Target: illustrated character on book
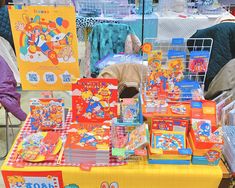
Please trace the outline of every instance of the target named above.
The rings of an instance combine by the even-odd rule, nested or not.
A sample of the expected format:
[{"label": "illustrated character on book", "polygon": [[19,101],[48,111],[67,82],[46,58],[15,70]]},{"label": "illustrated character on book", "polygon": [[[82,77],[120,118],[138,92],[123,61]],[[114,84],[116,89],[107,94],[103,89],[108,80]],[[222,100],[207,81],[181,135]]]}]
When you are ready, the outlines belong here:
[{"label": "illustrated character on book", "polygon": [[41,126],[42,122],[43,122],[42,113],[41,107],[37,106],[36,106],[32,108],[31,109],[31,122],[32,126],[33,126],[37,128]]},{"label": "illustrated character on book", "polygon": [[25,187],[25,181],[23,177],[21,176],[8,176],[8,181],[10,185],[11,188],[20,188]]},{"label": "illustrated character on book", "polygon": [[25,13],[22,16],[24,22],[17,22],[15,26],[17,31],[21,31],[20,42],[20,58],[26,61],[37,62],[41,62],[46,61],[49,59],[51,63],[55,65],[59,64],[59,58],[63,58],[60,61],[69,60],[72,56],[72,50],[71,43],[72,45],[73,36],[70,32],[66,33],[66,34],[60,31],[57,26],[61,26],[66,29],[69,25],[69,22],[59,17],[54,21],[46,21],[38,15],[33,18],[29,18]]},{"label": "illustrated character on book", "polygon": [[[94,93],[90,90],[84,91],[81,96],[83,100],[87,102],[88,104],[87,109],[86,107],[86,112],[83,116],[89,119],[91,119],[93,115],[94,116],[100,118],[104,118],[105,114],[105,112],[109,112],[111,104],[110,103],[110,94],[111,94],[110,90],[106,87],[102,88],[100,88],[96,94],[92,94]],[[112,111],[111,113],[110,111],[109,116],[112,117],[113,115]]]},{"label": "illustrated character on book", "polygon": [[200,128],[198,132],[199,136],[203,136],[208,137],[210,136],[210,132],[211,128],[210,130],[210,124],[206,122],[198,122],[201,123],[199,128]]},{"label": "illustrated character on book", "polygon": [[95,115],[102,118],[104,117],[104,113],[102,109],[103,107],[101,103],[102,97],[102,96],[97,94],[94,96],[92,92],[89,90],[82,93],[82,95],[83,101],[84,99],[87,103],[88,101],[88,105],[86,109],[86,112],[83,116],[89,119],[93,118],[92,117],[92,115]]},{"label": "illustrated character on book", "polygon": [[216,150],[211,149],[213,150],[209,150],[206,155],[207,158],[209,162],[215,162],[217,160],[221,157],[221,152],[220,151],[215,149]]},{"label": "illustrated character on book", "polygon": [[160,121],[159,124],[159,130],[169,130],[169,128],[166,122],[164,121]]},{"label": "illustrated character on book", "polygon": [[46,126],[62,126],[63,122],[63,110],[62,106],[60,106],[52,104],[46,104],[42,105],[42,104],[38,106],[31,106],[31,125],[37,128],[43,125]]},{"label": "illustrated character on book", "polygon": [[85,133],[80,141],[80,143],[82,146],[86,145],[90,145],[96,147],[96,143],[97,144],[95,136],[91,134],[87,133],[86,134]]},{"label": "illustrated character on book", "polygon": [[[88,130],[84,128],[77,131],[78,135],[82,137],[79,142],[80,143],[76,143],[82,147],[86,147],[97,148],[98,145],[101,146],[106,144],[102,142],[105,140],[108,140],[109,138],[109,134],[108,136],[104,129],[108,127],[97,127],[91,130]],[[108,148],[108,145],[107,146]]]}]

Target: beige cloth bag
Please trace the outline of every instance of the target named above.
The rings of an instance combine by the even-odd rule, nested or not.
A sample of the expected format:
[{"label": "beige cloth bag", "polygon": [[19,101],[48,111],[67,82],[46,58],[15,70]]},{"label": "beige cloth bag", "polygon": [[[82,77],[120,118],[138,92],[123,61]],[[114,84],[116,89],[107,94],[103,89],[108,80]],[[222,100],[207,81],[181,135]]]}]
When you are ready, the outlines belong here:
[{"label": "beige cloth bag", "polygon": [[222,68],[212,81],[209,86],[208,90],[205,94],[205,98],[210,99],[214,98],[217,94],[223,91],[229,90],[233,90],[233,96],[235,96],[235,59],[232,59]]},{"label": "beige cloth bag", "polygon": [[118,81],[118,89],[120,94],[123,88],[123,87],[128,86],[128,87],[133,86],[137,88],[137,90],[140,86],[140,83],[146,81],[147,70],[147,66],[140,64],[126,63],[122,63],[124,64],[118,64],[112,65],[107,67],[102,70],[98,77],[101,78],[116,78]]}]

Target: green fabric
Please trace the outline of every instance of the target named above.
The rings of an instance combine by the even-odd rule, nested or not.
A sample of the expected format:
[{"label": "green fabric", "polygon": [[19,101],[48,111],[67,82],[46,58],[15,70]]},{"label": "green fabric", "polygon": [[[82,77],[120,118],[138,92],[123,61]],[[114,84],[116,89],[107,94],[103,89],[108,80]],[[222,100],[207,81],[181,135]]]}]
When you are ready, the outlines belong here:
[{"label": "green fabric", "polygon": [[125,51],[125,42],[128,35],[134,33],[130,26],[129,26],[125,24],[105,23],[102,23],[95,25],[92,31],[89,35],[89,41],[91,46],[90,61],[90,65],[91,73],[98,73],[98,69],[94,66],[96,62],[103,58],[109,54],[117,54]]},{"label": "green fabric", "polygon": [[[205,89],[206,91],[208,87],[213,78],[214,78],[223,66],[228,63],[231,59],[235,58],[235,23],[221,23],[211,27],[197,31],[191,38],[212,38],[213,40],[213,45],[210,58],[207,74],[205,84]],[[205,42],[204,46],[208,45]],[[188,44],[189,46],[194,44]]]}]

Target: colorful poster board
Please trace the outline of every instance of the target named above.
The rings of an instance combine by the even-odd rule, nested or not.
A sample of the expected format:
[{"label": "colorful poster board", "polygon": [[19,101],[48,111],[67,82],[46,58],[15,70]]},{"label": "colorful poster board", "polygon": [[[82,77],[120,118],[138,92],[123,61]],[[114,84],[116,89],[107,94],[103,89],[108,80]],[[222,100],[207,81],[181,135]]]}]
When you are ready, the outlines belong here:
[{"label": "colorful poster board", "polygon": [[64,187],[63,185],[62,172],[60,171],[51,171],[45,172],[47,171],[41,172],[31,171],[26,172],[14,171],[2,171],[2,173],[6,188],[24,187],[31,188],[36,188],[34,187],[41,188],[59,188]]},{"label": "colorful poster board", "polygon": [[73,6],[28,6],[17,5],[13,6],[9,6],[9,13],[17,58],[17,61],[19,65],[22,87],[25,90],[71,90],[71,78],[79,78],[78,48],[76,32],[75,10]]}]

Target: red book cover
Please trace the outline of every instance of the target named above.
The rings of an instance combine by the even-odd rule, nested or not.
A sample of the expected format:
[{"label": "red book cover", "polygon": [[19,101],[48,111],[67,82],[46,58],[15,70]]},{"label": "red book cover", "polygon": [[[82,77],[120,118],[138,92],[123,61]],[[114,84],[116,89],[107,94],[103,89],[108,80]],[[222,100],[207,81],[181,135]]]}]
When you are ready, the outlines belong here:
[{"label": "red book cover", "polygon": [[113,79],[91,78],[83,78],[78,80],[76,84],[72,84],[72,105],[73,121],[82,122],[101,122],[112,119],[113,117],[117,117],[117,109],[118,91],[117,89],[118,83],[117,79]]},{"label": "red book cover", "polygon": [[85,123],[71,124],[70,130],[69,130],[67,138],[65,145],[65,149],[81,150],[100,151],[109,151],[110,145],[110,124],[109,122],[106,122],[102,123]]}]

